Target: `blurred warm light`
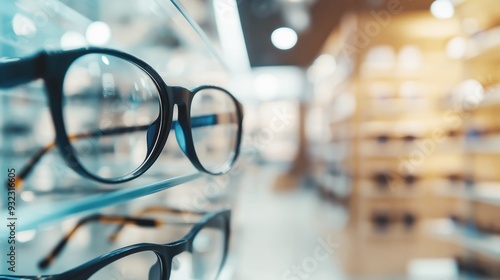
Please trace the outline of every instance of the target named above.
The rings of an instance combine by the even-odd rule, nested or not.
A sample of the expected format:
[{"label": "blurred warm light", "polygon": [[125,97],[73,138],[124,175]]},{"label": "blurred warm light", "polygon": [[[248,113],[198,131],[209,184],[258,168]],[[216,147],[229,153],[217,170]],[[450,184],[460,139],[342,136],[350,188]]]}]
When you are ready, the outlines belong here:
[{"label": "blurred warm light", "polygon": [[460,85],[460,100],[463,102],[468,101],[472,105],[476,105],[484,99],[485,95],[485,90],[482,84],[478,81],[474,79],[464,80]]},{"label": "blurred warm light", "polygon": [[401,85],[399,89],[399,95],[403,97],[409,99],[413,99],[420,98],[422,94],[421,95],[422,91],[420,83],[415,82],[411,81],[406,81],[401,84]]},{"label": "blurred warm light", "polygon": [[14,31],[16,35],[21,36],[30,37],[34,36],[37,32],[37,29],[35,23],[29,18],[21,14],[17,13],[13,18],[12,22],[12,26]]},{"label": "blurred warm light", "polygon": [[454,16],[454,7],[450,0],[435,0],[431,5],[430,9],[432,14],[437,18],[442,19],[446,19],[450,18]]},{"label": "blurred warm light", "polygon": [[394,94],[394,88],[392,84],[391,83],[383,82],[375,82],[371,84],[371,85],[368,92],[369,96],[373,97],[374,98],[382,100],[384,99],[391,98]]},{"label": "blurred warm light", "polygon": [[81,34],[77,32],[73,31],[66,31],[62,36],[60,41],[61,47],[64,50],[78,48],[87,46],[87,42],[84,36]]},{"label": "blurred warm light", "polygon": [[467,46],[467,42],[465,38],[461,37],[456,37],[448,41],[446,48],[446,53],[449,58],[454,59],[460,59],[464,57],[466,53]]},{"label": "blurred warm light", "polygon": [[271,35],[271,40],[274,46],[279,49],[283,50],[287,50],[293,48],[296,44],[298,40],[298,36],[296,32],[292,29],[287,27],[282,27],[273,31]]},{"label": "blurred warm light", "polygon": [[104,45],[109,42],[109,41],[111,37],[111,30],[109,26],[105,22],[97,21],[88,25],[87,29],[86,30],[86,38],[88,42],[92,45],[97,45],[99,46]]},{"label": "blurred warm light", "polygon": [[318,82],[324,79],[329,78],[335,73],[337,67],[337,63],[335,57],[330,54],[323,54],[317,57],[309,69],[307,73],[309,80]]},{"label": "blurred warm light", "polygon": [[349,92],[343,92],[345,93],[341,94],[337,97],[337,100],[333,105],[331,110],[336,112],[337,113],[329,118],[333,121],[337,121],[340,120],[345,119],[354,114],[357,108],[357,102],[355,96]]},{"label": "blurred warm light", "polygon": [[470,79],[463,81],[452,89],[450,97],[452,98],[450,100],[455,106],[459,106],[463,109],[469,109],[473,108],[481,103],[484,99],[486,94],[485,89],[481,83],[477,80],[473,79]]},{"label": "blurred warm light", "polygon": [[365,61],[370,68],[383,69],[390,69],[394,67],[395,59],[396,58],[394,48],[388,45],[382,45],[376,46],[371,48],[367,53]]},{"label": "blurred warm light", "polygon": [[473,34],[477,32],[481,29],[480,24],[476,18],[464,18],[462,21],[462,27],[465,32],[469,34]]},{"label": "blurred warm light", "polygon": [[419,47],[415,45],[407,45],[402,48],[399,53],[398,61],[398,65],[401,69],[408,70],[415,70],[420,68],[422,63],[422,53]]},{"label": "blurred warm light", "polygon": [[[407,21],[407,23],[401,25],[400,32],[404,33],[408,33],[411,37],[416,38],[424,38],[441,40],[444,38],[448,38],[456,36],[461,33],[460,25],[458,24],[456,20],[452,19],[445,20],[441,19],[437,19],[433,17],[421,17],[420,19]],[[421,45],[418,42],[417,45]]]}]

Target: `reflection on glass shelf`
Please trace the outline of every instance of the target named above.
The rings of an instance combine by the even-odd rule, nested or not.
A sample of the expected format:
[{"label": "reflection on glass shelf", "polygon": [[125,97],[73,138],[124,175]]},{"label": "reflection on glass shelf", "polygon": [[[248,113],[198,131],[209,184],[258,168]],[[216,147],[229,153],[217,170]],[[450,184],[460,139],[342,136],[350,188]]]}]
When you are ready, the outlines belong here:
[{"label": "reflection on glass shelf", "polygon": [[103,194],[87,195],[82,198],[73,199],[60,201],[56,203],[50,200],[42,202],[28,204],[18,209],[17,214],[19,217],[23,217],[23,223],[20,224],[18,230],[26,230],[38,228],[44,224],[57,221],[71,215],[96,210],[107,206],[116,205],[134,199],[158,192],[193,180],[201,177],[200,172],[173,178],[145,185],[139,187],[117,190]]},{"label": "reflection on glass shelf", "polygon": [[468,230],[466,228],[455,225],[452,221],[446,219],[427,222],[426,224],[427,230],[432,236],[445,239],[462,245],[467,249],[485,254],[500,260],[500,237],[498,236],[481,233],[473,230]]}]

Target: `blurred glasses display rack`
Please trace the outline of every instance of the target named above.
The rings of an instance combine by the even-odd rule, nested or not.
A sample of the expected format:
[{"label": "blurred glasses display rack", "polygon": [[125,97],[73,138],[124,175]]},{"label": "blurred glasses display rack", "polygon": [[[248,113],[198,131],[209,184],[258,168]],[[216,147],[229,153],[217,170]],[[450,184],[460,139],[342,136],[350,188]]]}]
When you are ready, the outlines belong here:
[{"label": "blurred glasses display rack", "polygon": [[499,129],[500,87],[500,76],[498,72],[500,53],[499,29],[500,7],[491,5],[495,2],[487,0],[468,0],[455,3],[456,14],[460,21],[463,33],[461,39],[464,43],[465,50],[460,58],[466,67],[465,75],[462,82],[458,83],[450,95],[456,104],[468,104],[465,113],[463,134],[465,139],[465,155],[467,166],[469,182],[463,191],[446,194],[450,196],[459,197],[465,205],[467,210],[454,220],[454,228],[453,232],[439,231],[435,232],[440,237],[463,245],[466,252],[459,260],[460,268],[473,277],[480,279],[498,279],[500,275],[500,245],[499,241],[500,221],[498,214],[500,207],[500,178],[498,170],[500,165]]},{"label": "blurred glasses display rack", "polygon": [[[327,121],[331,135],[326,137],[335,148],[330,149],[339,160],[325,164],[332,169],[339,170],[351,179],[348,195],[349,223],[347,229],[337,234],[345,236],[344,246],[339,258],[345,271],[353,276],[366,277],[385,277],[399,275],[398,280],[406,275],[410,260],[422,258],[453,258],[462,251],[459,245],[436,239],[427,233],[428,222],[462,213],[463,205],[457,197],[444,197],[439,194],[442,189],[453,191],[464,187],[464,148],[463,127],[455,127],[443,120],[442,111],[451,109],[441,102],[448,90],[462,77],[462,65],[460,61],[453,61],[446,58],[442,46],[448,36],[456,36],[459,30],[452,19],[448,21],[450,28],[440,35],[401,30],[410,26],[420,26],[444,24],[425,12],[412,12],[411,15],[393,16],[389,25],[361,48],[357,43],[354,35],[346,38],[344,51],[353,49],[354,69],[347,81],[333,88],[315,85],[323,91],[321,95],[332,95],[331,108],[324,117]],[[353,27],[361,32],[374,22],[370,15],[361,14],[354,20]],[[342,182],[322,179],[327,189],[337,189]],[[341,50],[338,55],[342,57],[342,47],[333,43],[326,46],[325,53],[335,53],[334,49]],[[422,162],[413,163],[411,155],[422,156]],[[441,132],[439,142],[434,142],[435,130]],[[449,69],[445,74],[441,69]],[[331,37],[339,36],[336,32]]]}]

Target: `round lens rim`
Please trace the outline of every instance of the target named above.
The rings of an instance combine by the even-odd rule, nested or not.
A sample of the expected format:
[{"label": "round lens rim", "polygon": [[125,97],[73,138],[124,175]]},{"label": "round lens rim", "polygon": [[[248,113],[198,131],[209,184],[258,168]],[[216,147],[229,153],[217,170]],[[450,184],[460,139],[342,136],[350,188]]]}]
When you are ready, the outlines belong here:
[{"label": "round lens rim", "polygon": [[150,252],[155,254],[160,263],[162,278],[168,279],[170,269],[167,265],[167,260],[163,258],[162,249],[162,245],[147,243],[140,244],[136,244],[121,248],[100,256],[94,259],[61,274],[57,275],[62,278],[54,278],[57,279],[87,279],[91,277],[107,266],[115,262],[132,255],[144,252]]},{"label": "round lens rim", "polygon": [[[192,247],[193,241],[199,231],[205,227],[214,223],[216,219],[221,218],[223,222],[222,227],[225,235],[223,257],[218,273],[219,275],[227,259],[228,248],[230,236],[231,209],[221,209],[217,211],[209,213],[192,228],[184,237],[177,241],[166,244],[141,243],[127,246],[110,252],[61,274],[55,275],[54,279],[87,279],[104,267],[120,259],[133,254],[145,251],[150,251],[156,254],[161,263],[162,275],[163,279],[170,277],[172,261],[175,256],[185,251],[192,252]],[[172,250],[171,255],[167,255],[167,247]]]},{"label": "round lens rim", "polygon": [[194,240],[198,233],[203,229],[207,227],[213,226],[217,219],[221,219],[223,223],[221,229],[224,235],[223,252],[223,257],[221,261],[220,267],[218,268],[217,275],[218,277],[225,264],[227,257],[229,246],[230,235],[231,221],[231,209],[221,209],[219,210],[208,214],[209,216],[205,218],[193,227],[189,233],[185,237],[189,245],[188,250],[191,254],[193,252],[193,248],[192,248]]},{"label": "round lens rim", "polygon": [[[98,182],[110,184],[116,184],[126,182],[134,179],[138,177],[148,170],[159,156],[166,142],[170,129],[172,117],[172,112],[168,109],[172,103],[171,94],[167,94],[168,90],[167,86],[159,74],[150,66],[145,62],[135,56],[119,51],[111,49],[91,48],[68,51],[67,56],[64,62],[66,65],[61,77],[65,77],[72,63],[81,57],[90,54],[99,54],[110,55],[133,64],[139,68],[151,78],[157,88],[159,96],[159,113],[158,120],[160,124],[167,123],[166,127],[159,126],[156,135],[153,147],[142,164],[133,171],[123,176],[112,178],[108,178],[102,177],[89,171],[82,165],[68,136],[63,116],[63,105],[64,95],[63,90],[64,78],[60,80],[58,87],[59,94],[61,97],[59,106],[56,106],[56,112],[60,115],[59,130],[56,129],[56,139],[61,145],[66,162],[71,168],[84,177],[90,178]],[[56,123],[57,116],[53,121]]]},{"label": "round lens rim", "polygon": [[[212,85],[203,85],[192,89],[192,94],[190,100],[191,104],[196,94],[203,90],[210,89],[218,90],[223,92],[229,96],[234,104],[236,109],[237,123],[237,128],[235,149],[231,159],[227,161],[227,163],[223,164],[220,171],[211,171],[206,169],[201,162],[196,152],[194,145],[194,140],[192,132],[192,127],[190,133],[190,138],[194,156],[191,161],[195,167],[211,175],[221,175],[227,173],[234,165],[236,161],[239,156],[242,134],[243,110],[242,104],[227,90],[218,86]],[[189,118],[191,118],[189,110]]]}]

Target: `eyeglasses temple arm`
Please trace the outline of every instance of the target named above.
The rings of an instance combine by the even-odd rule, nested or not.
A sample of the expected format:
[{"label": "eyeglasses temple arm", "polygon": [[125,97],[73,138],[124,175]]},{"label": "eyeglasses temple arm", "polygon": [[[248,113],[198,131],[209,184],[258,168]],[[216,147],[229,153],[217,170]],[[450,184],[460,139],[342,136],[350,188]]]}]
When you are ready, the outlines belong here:
[{"label": "eyeglasses temple arm", "polygon": [[[200,127],[209,126],[217,124],[233,123],[237,123],[233,116],[234,114],[230,112],[226,112],[228,113],[211,114],[196,116],[191,117],[191,127],[196,128],[196,127]],[[175,125],[176,121],[174,121]]]},{"label": "eyeglasses temple arm", "polygon": [[[123,134],[141,130],[146,130],[150,125],[142,125],[144,126],[120,127],[112,128],[100,130],[91,131],[89,132],[71,135],[69,136],[69,140],[72,141],[80,139],[103,136]],[[24,167],[20,171],[16,178],[16,189],[18,190],[22,188],[22,184],[25,178],[30,174],[32,170],[44,155],[55,147],[55,142],[53,142],[41,148],[40,148]]]},{"label": "eyeglasses temple arm", "polygon": [[[70,141],[94,137],[117,135],[136,131],[147,130],[150,125],[140,125],[142,126],[119,127],[97,130],[84,133],[76,134],[68,136]],[[43,156],[45,154],[55,147],[55,142],[53,142],[41,148],[20,171],[16,178],[16,189],[21,189],[24,179],[30,174],[32,170]],[[224,123],[232,122],[230,113],[225,113],[221,114],[213,114],[191,117],[191,127],[201,127]],[[173,121],[172,129],[176,126],[177,121]]]},{"label": "eyeglasses temple arm", "polygon": [[52,251],[45,257],[40,261],[38,265],[40,269],[45,269],[52,264],[55,259],[62,251],[69,240],[75,233],[80,227],[90,222],[98,222],[106,224],[111,223],[115,223],[124,224],[128,223],[143,227],[157,227],[162,225],[164,223],[162,221],[151,219],[136,218],[125,216],[106,216],[98,214],[86,217],[79,221],[71,231],[64,236]]},{"label": "eyeglasses temple arm", "polygon": [[[188,215],[203,215],[207,213],[208,212],[203,211],[187,210],[179,209],[171,207],[165,206],[151,206],[143,209],[135,215],[133,216],[142,217],[149,213],[156,212],[170,214],[183,215],[181,216]],[[122,223],[111,233],[108,239],[112,242],[116,240],[126,224],[127,223]]]},{"label": "eyeglasses temple arm", "polygon": [[33,81],[37,79],[42,77],[43,70],[44,64],[44,60],[45,54],[41,53],[34,56],[24,58],[20,59],[13,59],[6,62],[0,62],[0,88],[8,88],[16,86]]}]

